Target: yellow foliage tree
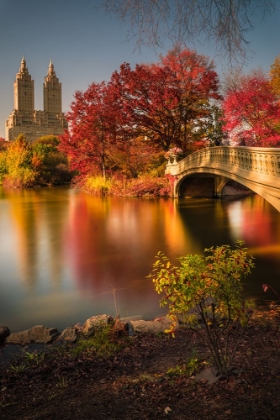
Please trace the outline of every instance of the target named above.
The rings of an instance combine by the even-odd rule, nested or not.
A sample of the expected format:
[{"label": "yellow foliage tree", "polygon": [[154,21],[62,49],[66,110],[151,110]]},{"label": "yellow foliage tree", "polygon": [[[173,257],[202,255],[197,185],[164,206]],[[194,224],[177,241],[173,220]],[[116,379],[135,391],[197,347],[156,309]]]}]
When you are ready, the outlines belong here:
[{"label": "yellow foliage tree", "polygon": [[32,186],[36,177],[36,172],[32,167],[32,150],[30,145],[22,133],[8,146],[6,153],[6,164],[7,172],[4,178],[5,184],[11,186],[24,187]]},{"label": "yellow foliage tree", "polygon": [[270,82],[273,90],[278,97],[280,97],[280,55],[278,55],[275,59],[273,63],[270,68]]}]

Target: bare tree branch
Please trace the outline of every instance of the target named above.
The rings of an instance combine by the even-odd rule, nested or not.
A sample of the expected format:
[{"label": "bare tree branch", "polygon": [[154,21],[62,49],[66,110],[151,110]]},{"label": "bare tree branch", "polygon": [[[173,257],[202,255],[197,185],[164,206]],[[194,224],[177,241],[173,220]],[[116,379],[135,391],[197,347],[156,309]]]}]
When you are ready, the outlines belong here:
[{"label": "bare tree branch", "polygon": [[248,49],[247,34],[263,19],[275,9],[276,0],[104,0],[102,7],[111,14],[115,14],[124,22],[130,22],[129,39],[135,38],[138,46],[144,45],[153,46],[163,46],[166,40],[176,43],[210,46],[211,45],[215,47],[217,53],[231,62],[245,60]]}]

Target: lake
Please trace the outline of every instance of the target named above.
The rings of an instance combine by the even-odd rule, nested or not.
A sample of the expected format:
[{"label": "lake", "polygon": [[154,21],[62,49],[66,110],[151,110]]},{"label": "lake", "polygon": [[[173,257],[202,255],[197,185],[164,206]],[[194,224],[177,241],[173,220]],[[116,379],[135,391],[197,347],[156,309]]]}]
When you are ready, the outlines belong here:
[{"label": "lake", "polygon": [[174,262],[182,255],[189,253],[202,253],[205,248],[213,245],[232,244],[238,239],[243,239],[249,251],[255,258],[256,267],[246,281],[244,295],[256,298],[259,303],[275,297],[271,293],[263,294],[262,283],[269,283],[280,291],[280,213],[258,195],[227,199],[149,199],[109,197],[94,197],[68,187],[5,190],[0,186],[0,325],[6,325],[14,332],[40,324],[61,329],[77,323],[82,323],[91,316],[105,313],[113,316],[117,314],[126,319],[150,319],[165,314],[167,310],[159,307],[159,297],[155,291],[151,279],[147,278],[158,251],[162,251]]}]

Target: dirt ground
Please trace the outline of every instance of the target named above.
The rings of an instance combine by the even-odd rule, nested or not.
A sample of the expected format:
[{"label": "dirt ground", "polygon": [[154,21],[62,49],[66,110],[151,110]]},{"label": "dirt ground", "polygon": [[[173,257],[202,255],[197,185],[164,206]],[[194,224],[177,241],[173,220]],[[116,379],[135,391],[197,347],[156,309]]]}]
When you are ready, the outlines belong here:
[{"label": "dirt ground", "polygon": [[169,337],[144,334],[128,338],[122,350],[110,357],[102,357],[88,351],[74,356],[69,344],[67,348],[59,347],[45,352],[42,358],[29,355],[27,360],[26,355],[12,360],[7,364],[0,367],[0,419],[13,420],[55,419],[98,420],[142,420],[149,419],[198,420],[202,419],[275,420],[280,418],[280,317],[257,318],[244,334],[235,362],[236,370],[229,376],[210,385],[206,380],[198,381],[195,374],[204,369],[210,358],[207,349],[193,332],[183,328],[179,330],[174,339]]}]

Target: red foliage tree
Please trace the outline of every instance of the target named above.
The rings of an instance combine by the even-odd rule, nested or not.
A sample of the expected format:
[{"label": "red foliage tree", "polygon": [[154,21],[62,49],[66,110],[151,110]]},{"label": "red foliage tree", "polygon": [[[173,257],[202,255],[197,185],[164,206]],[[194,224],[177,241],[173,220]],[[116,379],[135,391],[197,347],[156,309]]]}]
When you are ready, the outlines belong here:
[{"label": "red foliage tree", "polygon": [[210,102],[214,99],[222,99],[218,93],[218,78],[212,63],[206,58],[192,51],[176,48],[161,58],[159,63],[150,65],[137,65],[133,71],[127,62],[120,67],[120,71],[113,74],[110,82],[118,92],[122,99],[123,108],[131,123],[127,126],[135,136],[143,135],[155,146],[166,152],[171,146],[179,146],[185,153],[190,144],[205,135],[204,131],[200,130],[200,121],[205,121],[211,112]]},{"label": "red foliage tree", "polygon": [[84,93],[79,91],[75,92],[75,99],[67,116],[70,128],[61,138],[60,149],[69,156],[71,169],[79,172],[81,176],[101,174],[105,177],[106,171],[117,171],[127,177],[136,177],[139,172],[144,172],[150,167],[149,160],[156,156],[160,168],[163,153],[172,146],[178,146],[185,152],[190,148],[190,144],[205,136],[205,122],[213,110],[212,100],[220,99],[218,92],[218,79],[212,63],[206,58],[192,51],[177,48],[161,58],[159,63],[148,65],[137,65],[133,71],[126,62],[112,76],[108,83],[92,83]]},{"label": "red foliage tree", "polygon": [[249,146],[270,147],[280,147],[280,106],[268,80],[262,72],[252,72],[250,75],[242,77],[238,85],[234,86],[229,89],[223,104],[225,123],[224,129],[232,140],[238,143],[242,140]]},{"label": "red foliage tree", "polygon": [[[59,149],[68,155],[70,162],[70,166],[72,170],[77,170],[82,177],[89,174],[101,174],[105,177],[106,170],[108,167],[108,160],[110,160],[110,151],[112,147],[117,145],[120,140],[118,133],[119,124],[116,118],[118,106],[118,102],[112,97],[113,93],[109,88],[108,84],[103,83],[92,83],[84,93],[78,90],[75,94],[75,100],[71,105],[71,110],[67,115],[70,127],[69,131],[60,137],[60,144]],[[118,113],[118,118],[120,117],[120,113]]]}]

